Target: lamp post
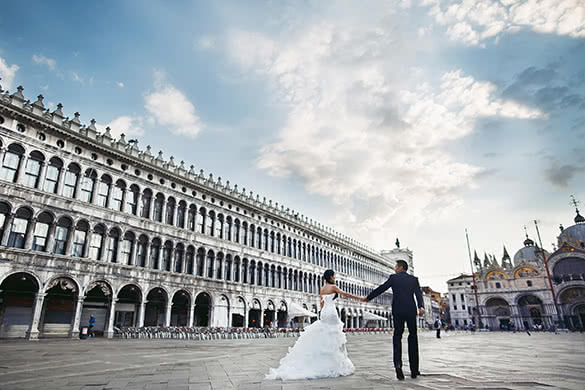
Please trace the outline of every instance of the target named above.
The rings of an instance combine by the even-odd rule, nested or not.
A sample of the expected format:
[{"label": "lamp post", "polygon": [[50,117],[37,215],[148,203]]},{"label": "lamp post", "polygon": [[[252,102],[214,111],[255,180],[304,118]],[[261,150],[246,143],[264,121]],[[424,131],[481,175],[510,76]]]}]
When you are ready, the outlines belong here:
[{"label": "lamp post", "polygon": [[540,234],[537,221],[535,219],[534,222],[536,229],[538,240],[539,238],[540,249],[543,259],[548,280],[552,295],[553,299],[554,306],[557,313],[559,327],[563,327],[563,320],[559,309],[557,304],[556,295],[553,286],[548,266],[548,260],[545,253],[542,243]]},{"label": "lamp post", "polygon": [[479,329],[482,329],[483,327],[480,308],[478,302],[479,302],[478,297],[477,286],[475,280],[475,275],[473,267],[473,264],[471,256],[470,247],[467,229],[465,229],[466,238],[468,250],[468,253],[470,264],[472,276],[472,287],[474,291],[475,301],[475,306],[477,314],[478,320],[477,324],[478,324]]}]

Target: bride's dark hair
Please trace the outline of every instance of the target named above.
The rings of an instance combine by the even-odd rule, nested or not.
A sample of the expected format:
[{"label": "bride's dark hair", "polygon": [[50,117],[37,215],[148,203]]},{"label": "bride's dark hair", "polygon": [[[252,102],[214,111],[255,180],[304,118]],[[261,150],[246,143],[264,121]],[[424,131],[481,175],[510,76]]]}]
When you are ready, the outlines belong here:
[{"label": "bride's dark hair", "polygon": [[333,270],[329,269],[325,271],[323,275],[323,278],[325,282],[330,284],[334,284],[335,283],[331,281],[331,277],[333,277],[335,273]]}]

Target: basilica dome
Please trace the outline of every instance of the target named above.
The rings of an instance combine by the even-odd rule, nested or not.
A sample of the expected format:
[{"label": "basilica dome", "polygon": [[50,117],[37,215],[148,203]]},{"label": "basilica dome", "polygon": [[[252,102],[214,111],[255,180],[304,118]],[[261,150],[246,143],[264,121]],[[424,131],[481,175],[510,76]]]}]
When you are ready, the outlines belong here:
[{"label": "basilica dome", "polygon": [[[524,262],[537,263],[542,263],[543,261],[541,249],[535,245],[534,241],[527,237],[524,243],[524,247],[517,251],[514,257],[514,267]],[[543,251],[548,258],[549,253],[546,251]]]},{"label": "basilica dome", "polygon": [[561,247],[565,242],[572,246],[576,248],[585,249],[585,218],[581,216],[577,210],[577,215],[574,219],[575,225],[569,227],[565,229],[561,227],[561,232],[558,238],[558,246]]}]

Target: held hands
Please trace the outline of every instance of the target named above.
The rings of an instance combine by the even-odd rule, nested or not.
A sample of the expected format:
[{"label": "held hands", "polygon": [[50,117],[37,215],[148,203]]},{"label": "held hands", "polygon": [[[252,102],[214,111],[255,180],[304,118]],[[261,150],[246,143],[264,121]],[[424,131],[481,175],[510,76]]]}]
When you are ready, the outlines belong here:
[{"label": "held hands", "polygon": [[425,311],[424,308],[419,308],[418,310],[418,314],[419,316],[423,316]]}]

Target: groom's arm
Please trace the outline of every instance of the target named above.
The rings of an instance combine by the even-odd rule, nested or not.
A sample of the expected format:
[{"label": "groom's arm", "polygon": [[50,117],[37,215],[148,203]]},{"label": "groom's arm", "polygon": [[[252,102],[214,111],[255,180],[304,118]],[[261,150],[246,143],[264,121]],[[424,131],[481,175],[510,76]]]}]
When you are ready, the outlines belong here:
[{"label": "groom's arm", "polygon": [[415,278],[416,282],[415,294],[417,303],[417,306],[420,310],[420,308],[424,309],[424,303],[423,299],[422,294],[419,283],[418,278]]},{"label": "groom's arm", "polygon": [[366,300],[369,301],[375,298],[387,290],[391,287],[392,287],[392,275],[390,275],[390,276],[386,282],[378,287],[374,290],[367,296]]}]

